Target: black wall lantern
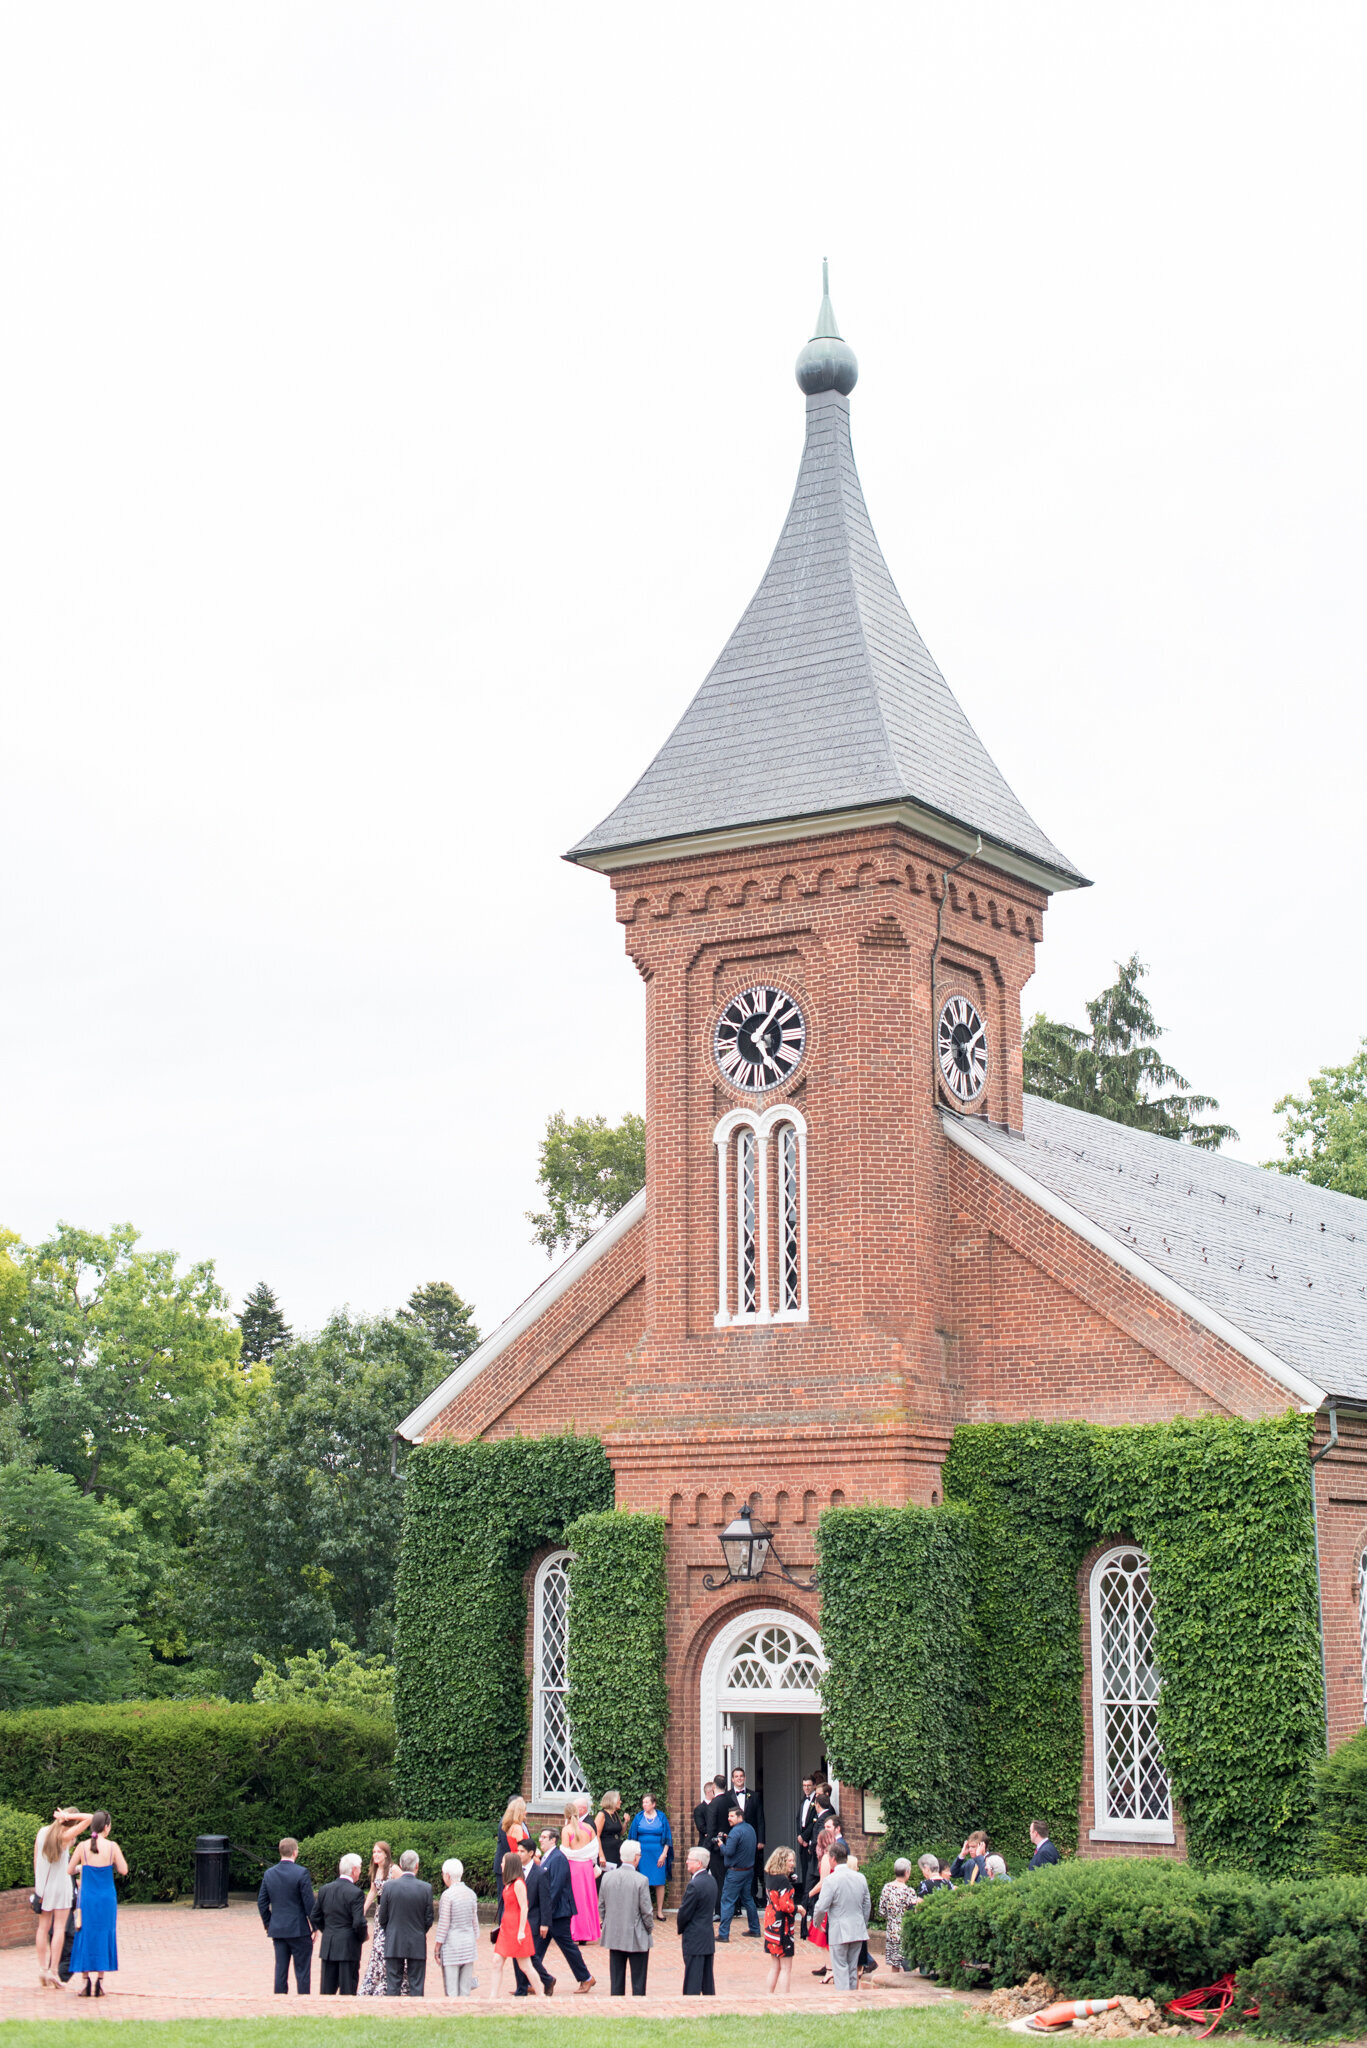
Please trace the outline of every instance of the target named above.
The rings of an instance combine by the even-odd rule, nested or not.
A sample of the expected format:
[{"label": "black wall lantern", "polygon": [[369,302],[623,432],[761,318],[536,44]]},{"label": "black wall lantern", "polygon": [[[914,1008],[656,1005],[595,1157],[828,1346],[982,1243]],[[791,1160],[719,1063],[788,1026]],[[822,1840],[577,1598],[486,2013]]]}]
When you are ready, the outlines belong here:
[{"label": "black wall lantern", "polygon": [[729,1584],[754,1581],[763,1576],[770,1562],[785,1580],[803,1590],[814,1590],[817,1584],[815,1573],[809,1581],[799,1578],[784,1565],[773,1548],[772,1532],[746,1503],[721,1533],[720,1541],[727,1568],[726,1577],[719,1579],[710,1574],[704,1576],[703,1585],[707,1590],[716,1590]]}]

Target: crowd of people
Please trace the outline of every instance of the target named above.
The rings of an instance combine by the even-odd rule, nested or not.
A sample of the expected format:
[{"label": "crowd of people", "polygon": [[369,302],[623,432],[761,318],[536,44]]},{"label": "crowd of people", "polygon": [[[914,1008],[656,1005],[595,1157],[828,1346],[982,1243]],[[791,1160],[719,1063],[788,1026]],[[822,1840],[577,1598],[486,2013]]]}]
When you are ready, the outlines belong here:
[{"label": "crowd of people", "polygon": [[[581,1949],[597,1945],[607,1951],[610,1996],[645,1995],[655,1929],[668,1919],[665,1897],[674,1866],[674,1837],[668,1817],[648,1793],[628,1818],[618,1792],[608,1791],[595,1813],[587,1795],[566,1802],[559,1825],[531,1834],[525,1800],[513,1798],[500,1821],[493,1862],[499,1920],[491,1930],[486,1997],[498,1998],[511,1969],[512,1996],[552,1996],[558,1982],[545,1960],[554,1947],[582,1996],[598,1983]],[[812,1975],[848,1991],[879,1966],[868,1951],[871,1893],[844,1835],[829,1783],[808,1777],[796,1821],[797,1849],[781,1844],[766,1857],[764,1807],[738,1767],[727,1786],[709,1779],[693,1815],[697,1843],[687,1852],[687,1873],[676,1915],[685,1995],[714,1996],[714,1955],[743,1913],[745,1937],[763,1942],[769,1992],[788,1993],[799,1938],[822,1957]],[[294,1838],[285,1838],[261,1881],[257,1908],[275,1951],[275,1992],[310,1993],[314,1942],[318,1939],[322,1995],[425,1997],[429,1934],[447,1997],[464,1998],[479,1990],[479,1901],[457,1857],[442,1862],[439,1901],[411,1848],[395,1858],[388,1842],[375,1842],[363,1883],[361,1854],[348,1852],[316,1894]],[[118,1970],[115,1877],[128,1869],[106,1812],[59,1808],[34,1841],[34,1903],[39,1981],[56,1989],[68,1970],[75,1995],[103,1997],[105,1976]],[[938,1890],[1010,1880],[1004,1860],[975,1829],[946,1868],[934,1854],[898,1859],[876,1907],[886,1929],[885,1962],[893,1972],[906,1969],[902,1938],[906,1915]],[[1061,1860],[1042,1822],[1031,1824],[1032,1870]]]}]

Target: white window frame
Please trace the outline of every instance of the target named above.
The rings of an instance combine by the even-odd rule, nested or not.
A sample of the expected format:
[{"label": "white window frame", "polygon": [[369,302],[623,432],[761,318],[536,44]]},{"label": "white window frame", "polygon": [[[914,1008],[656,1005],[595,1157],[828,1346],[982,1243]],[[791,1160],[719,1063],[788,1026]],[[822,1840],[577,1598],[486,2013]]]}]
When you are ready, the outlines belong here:
[{"label": "white window frame", "polygon": [[[714,1321],[716,1327],[809,1321],[807,1242],[807,1125],[800,1111],[784,1101],[761,1113],[745,1108],[734,1109],[722,1117],[713,1132],[718,1164],[718,1306]],[[798,1154],[798,1259],[799,1299],[796,1307],[773,1307],[774,1298],[783,1301],[782,1271],[772,1276],[769,1217],[770,1141],[787,1124],[796,1131]],[[756,1150],[757,1232],[757,1306],[753,1311],[741,1308],[744,1247],[741,1231],[740,1148],[735,1138],[740,1131],[752,1132]],[[734,1209],[736,1238],[733,1256],[730,1240],[730,1219]],[[780,1215],[779,1260],[783,1255],[782,1219]],[[781,1168],[778,1195],[782,1202]],[[731,1308],[733,1287],[737,1308]]]},{"label": "white window frame", "polygon": [[743,1721],[756,1714],[821,1713],[820,1687],[734,1690],[725,1683],[738,1647],[753,1630],[770,1625],[788,1629],[825,1670],[826,1662],[819,1632],[808,1619],[790,1610],[770,1607],[751,1609],[736,1616],[719,1630],[705,1656],[700,1682],[701,1757],[703,1778],[724,1775],[729,1786],[730,1765],[739,1760],[748,1770],[751,1760],[745,1749],[736,1758],[734,1721]]},{"label": "white window frame", "polygon": [[1168,1814],[1166,1818],[1132,1819],[1111,1816],[1106,1717],[1108,1702],[1105,1697],[1101,1596],[1103,1577],[1124,1555],[1140,1558],[1147,1576],[1149,1565],[1148,1556],[1138,1544],[1126,1543],[1111,1547],[1094,1562],[1089,1578],[1092,1674],[1095,1823],[1088,1836],[1094,1841],[1172,1844],[1175,1838],[1172,1816],[1171,1789],[1168,1785]]},{"label": "white window frame", "polygon": [[1359,1551],[1357,1570],[1357,1605],[1360,1647],[1360,1663],[1362,1687],[1362,1703],[1363,1719],[1367,1724],[1367,1546]]},{"label": "white window frame", "polygon": [[[543,1646],[543,1625],[547,1583],[553,1573],[560,1574],[566,1570],[572,1553],[563,1548],[548,1554],[537,1568],[533,1588],[532,1616],[533,1636],[532,1798],[529,1804],[533,1810],[559,1813],[569,1798],[588,1789],[571,1750],[572,1774],[580,1781],[563,1789],[547,1787],[546,1781],[545,1732],[545,1701],[552,1693],[564,1699],[568,1685],[549,1685],[546,1680]],[[568,1629],[568,1589],[567,1585],[565,1654],[567,1679]]]}]

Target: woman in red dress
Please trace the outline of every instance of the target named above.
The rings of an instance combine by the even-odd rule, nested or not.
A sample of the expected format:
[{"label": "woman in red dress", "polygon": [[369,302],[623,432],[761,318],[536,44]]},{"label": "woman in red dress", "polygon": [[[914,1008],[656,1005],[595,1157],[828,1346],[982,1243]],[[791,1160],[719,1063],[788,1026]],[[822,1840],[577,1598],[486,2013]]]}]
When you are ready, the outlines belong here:
[{"label": "woman in red dress", "polygon": [[795,1852],[789,1847],[781,1846],[773,1851],[764,1868],[768,1880],[762,1928],[764,1945],[770,1960],[766,1988],[769,1992],[782,1991],[785,1995],[790,1991],[796,1912]]},{"label": "woman in red dress", "polygon": [[[501,1871],[503,1911],[495,1943],[498,1968],[489,1990],[489,1998],[498,1996],[507,1962],[514,1958],[524,1962],[532,1956],[534,1947],[532,1931],[528,1921],[528,1900],[520,1856],[510,1851],[504,1858]],[[540,1988],[535,1976],[531,1975],[528,1980],[531,1993],[540,1996]]]}]

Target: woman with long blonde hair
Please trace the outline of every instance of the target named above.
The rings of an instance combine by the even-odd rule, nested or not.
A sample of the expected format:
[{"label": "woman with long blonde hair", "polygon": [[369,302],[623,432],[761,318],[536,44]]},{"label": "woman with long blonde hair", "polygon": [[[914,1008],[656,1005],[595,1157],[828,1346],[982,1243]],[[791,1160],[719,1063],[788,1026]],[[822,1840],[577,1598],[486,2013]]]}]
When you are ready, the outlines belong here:
[{"label": "woman with long blonde hair", "polygon": [[52,1820],[34,1839],[34,1892],[40,1903],[36,1939],[36,1952],[41,1984],[60,1989],[59,1967],[68,1916],[73,1900],[73,1885],[69,1867],[70,1852],[77,1839],[91,1821],[92,1815],[73,1808],[56,1808]]},{"label": "woman with long blonde hair", "polygon": [[499,1825],[495,1847],[495,1872],[501,1871],[504,1857],[508,1852],[517,1853],[522,1843],[530,1840],[530,1832],[526,1822],[527,1802],[519,1796],[514,1796],[508,1803]]},{"label": "woman with long blonde hair", "polygon": [[564,1806],[560,1845],[570,1867],[571,1882],[576,1908],[571,1924],[571,1936],[576,1943],[597,1942],[602,1937],[597,1889],[598,1868],[604,1859],[597,1831],[586,1818],[580,1807],[587,1803],[574,1798]]}]

